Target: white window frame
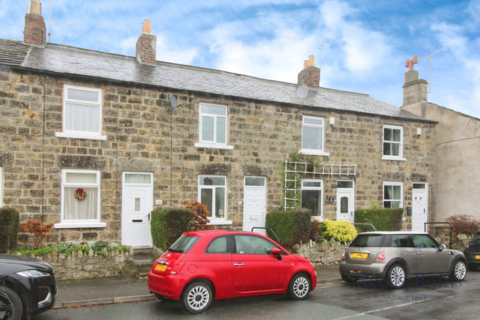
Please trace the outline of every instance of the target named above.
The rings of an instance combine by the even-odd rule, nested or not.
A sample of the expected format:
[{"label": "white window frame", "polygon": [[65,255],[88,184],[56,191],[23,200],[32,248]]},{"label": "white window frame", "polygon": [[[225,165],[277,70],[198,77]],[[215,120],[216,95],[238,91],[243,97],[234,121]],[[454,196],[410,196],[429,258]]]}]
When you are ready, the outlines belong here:
[{"label": "white window frame", "polygon": [[[406,161],[406,160],[403,156],[404,137],[403,136],[403,126],[389,125],[383,125],[382,132],[382,159],[385,160],[389,160]],[[398,130],[400,130],[400,135],[401,139],[399,145],[400,145],[399,150],[399,155],[397,156],[389,155],[385,155],[384,152],[385,152],[384,147],[384,143],[397,143],[399,142],[391,141],[385,141],[385,129]]]},{"label": "white window frame", "polygon": [[[56,132],[55,135],[57,137],[76,138],[80,139],[103,140],[107,140],[106,136],[102,134],[103,130],[103,90],[99,88],[85,87],[76,86],[64,84],[63,97],[62,132]],[[100,120],[99,118],[100,127],[98,132],[68,130],[66,130],[65,126],[65,122],[67,118],[66,103],[87,105],[94,106],[98,106],[100,110],[99,114]],[[68,89],[73,89],[85,91],[96,92],[98,93],[99,101],[97,102],[91,102],[80,100],[68,99]]]},{"label": "white window frame", "polygon": [[[324,199],[325,195],[324,190],[324,181],[321,179],[302,179],[301,182],[301,191],[303,194],[303,190],[320,190],[321,192],[321,210],[320,215],[316,216],[310,216],[314,219],[318,221],[323,222],[324,206]],[[304,182],[319,182],[321,183],[321,187],[312,187],[304,186]],[[303,199],[301,198],[300,206],[301,208],[301,203]]]},{"label": "white window frame", "polygon": [[[387,201],[391,201],[389,202],[396,201],[400,201],[400,203],[399,208],[403,208],[404,202],[404,193],[403,182],[396,182],[388,181],[384,181],[383,184],[382,192],[383,196],[382,207],[384,207],[384,202]],[[400,200],[397,200],[385,199],[385,186],[400,186],[401,188],[401,196]]]},{"label": "white window frame", "polygon": [[[199,103],[199,143],[195,143],[195,147],[208,148],[229,149],[233,149],[233,146],[227,145],[228,139],[228,107],[225,105],[221,105],[209,103]],[[209,117],[214,118],[214,126],[213,131],[214,137],[213,141],[208,141],[202,140],[202,128],[203,124],[202,117]],[[219,143],[215,140],[217,140],[217,118],[225,118],[225,143]],[[212,114],[208,113],[202,113],[202,106],[209,106],[220,107],[225,108],[225,116]]]},{"label": "white window frame", "polygon": [[[58,229],[65,228],[106,228],[106,223],[101,221],[101,172],[98,170],[89,170],[67,169],[62,169],[61,188],[61,218],[60,223],[55,224],[54,228]],[[65,211],[64,207],[65,203],[64,196],[66,186],[67,187],[98,187],[98,198],[97,209],[98,215],[97,219],[65,219]],[[81,184],[77,183],[66,183],[66,173],[75,173],[96,174],[96,184],[85,183]]]},{"label": "white window frame", "polygon": [[0,167],[0,208],[2,207],[3,201],[3,184],[4,186],[3,177],[3,169],[4,168]]},{"label": "white window frame", "polygon": [[[302,119],[302,131],[301,148],[300,152],[304,154],[310,155],[314,155],[329,156],[329,153],[325,152],[325,118],[323,117],[306,116],[304,115]],[[322,136],[321,141],[322,148],[320,149],[307,149],[303,148],[303,131],[304,127],[307,127],[320,128],[322,132]],[[322,125],[305,124],[306,119],[318,120],[322,120]]]},{"label": "white window frame", "polygon": [[[209,218],[210,222],[209,225],[231,225],[232,221],[227,220],[228,213],[227,206],[228,208],[227,198],[228,200],[227,193],[227,177],[219,175],[198,175],[198,199],[197,201],[201,203],[201,189],[212,189],[212,196],[213,194],[212,203],[212,210],[211,215]],[[215,199],[216,195],[215,190],[218,187],[222,187],[225,189],[224,196],[224,202],[225,206],[224,210],[224,218],[218,218],[214,216],[215,212]],[[220,177],[225,179],[225,186],[216,185],[212,185],[208,186],[200,184],[200,180],[206,177]]]}]

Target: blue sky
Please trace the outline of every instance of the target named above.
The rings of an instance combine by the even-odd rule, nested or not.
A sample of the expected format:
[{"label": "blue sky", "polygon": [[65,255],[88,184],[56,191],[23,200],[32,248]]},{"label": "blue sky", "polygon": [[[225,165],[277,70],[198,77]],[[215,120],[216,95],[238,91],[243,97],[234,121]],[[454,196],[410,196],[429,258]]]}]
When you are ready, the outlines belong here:
[{"label": "blue sky", "polygon": [[[303,67],[303,60],[313,53],[316,57],[316,65],[322,67],[321,86],[341,90],[365,93],[396,106],[401,106],[406,59],[418,54],[419,62],[415,67],[423,78],[430,82],[430,63],[423,58],[437,51],[432,64],[432,91],[428,96],[428,101],[480,118],[480,0],[451,1],[431,0],[416,1],[410,0],[340,0],[306,1],[299,0],[171,1],[148,0],[138,1],[114,0],[51,0],[52,8],[51,12],[52,42],[91,49],[134,56],[136,40],[141,32],[143,18],[152,19],[152,33],[157,35],[157,60],[167,61],[235,72],[263,78],[296,83],[298,73]],[[0,38],[23,40],[24,17],[28,5],[26,0],[0,0]],[[42,0],[44,16],[48,26],[49,0]],[[319,46],[324,43],[321,62]]]}]

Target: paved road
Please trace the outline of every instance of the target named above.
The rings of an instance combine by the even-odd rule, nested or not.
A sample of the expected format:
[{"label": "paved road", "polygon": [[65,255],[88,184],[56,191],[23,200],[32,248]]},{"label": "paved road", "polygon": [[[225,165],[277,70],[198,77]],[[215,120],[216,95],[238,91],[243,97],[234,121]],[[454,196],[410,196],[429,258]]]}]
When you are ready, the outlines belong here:
[{"label": "paved road", "polygon": [[[413,280],[409,281],[407,288],[398,290],[378,288],[379,282],[367,282],[358,284],[346,284],[342,282],[335,282],[322,285],[310,295],[309,299],[305,301],[293,301],[282,295],[234,299],[214,302],[209,310],[199,315],[191,315],[188,319],[270,319],[274,320],[283,319],[355,319],[449,319],[478,319],[480,312],[480,272],[469,272],[466,280],[460,284],[448,282],[446,278],[442,278],[441,285],[438,279],[420,282]],[[189,315],[176,303],[163,304],[157,301],[150,302],[119,304],[87,308],[51,310],[34,318],[34,320],[101,319],[182,319]]]}]

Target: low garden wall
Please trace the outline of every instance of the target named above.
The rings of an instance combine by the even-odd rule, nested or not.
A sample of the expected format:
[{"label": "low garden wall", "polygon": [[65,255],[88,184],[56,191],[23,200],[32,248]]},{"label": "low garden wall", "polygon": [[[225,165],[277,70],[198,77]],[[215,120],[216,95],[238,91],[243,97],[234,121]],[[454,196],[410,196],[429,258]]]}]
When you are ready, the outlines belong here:
[{"label": "low garden wall", "polygon": [[[120,276],[124,271],[126,265],[133,262],[133,251],[131,248],[128,250],[109,250],[105,249],[95,252],[91,250],[87,252],[81,251],[74,251],[70,253],[60,253],[55,249],[49,253],[45,253],[39,256],[31,254],[26,256],[43,260],[51,264],[55,271],[56,280],[83,279],[97,278],[101,277]],[[22,255],[20,252],[15,254]]]},{"label": "low garden wall", "polygon": [[322,239],[315,242],[312,241],[306,244],[296,245],[295,249],[296,249],[297,254],[301,256],[310,260],[315,267],[319,266],[330,265],[337,265],[339,260],[340,260],[343,252],[350,244],[350,242],[340,242],[333,239],[329,241]]}]

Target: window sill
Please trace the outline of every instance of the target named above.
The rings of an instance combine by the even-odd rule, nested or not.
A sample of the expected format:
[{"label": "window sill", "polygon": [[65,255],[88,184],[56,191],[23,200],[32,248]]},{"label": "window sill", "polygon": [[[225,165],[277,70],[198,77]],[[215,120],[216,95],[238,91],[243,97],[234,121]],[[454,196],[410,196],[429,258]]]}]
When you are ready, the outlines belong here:
[{"label": "window sill", "polygon": [[90,223],[86,222],[81,222],[83,223],[60,223],[54,224],[54,228],[56,229],[83,228],[105,228],[107,223],[103,222],[94,222]]},{"label": "window sill", "polygon": [[299,151],[303,154],[308,155],[314,155],[325,156],[329,156],[329,153],[324,152],[322,151],[306,149],[302,149]]},{"label": "window sill", "polygon": [[323,222],[324,221],[323,216],[311,216],[311,218],[319,222]]},{"label": "window sill", "polygon": [[233,150],[234,148],[233,146],[223,145],[214,144],[202,143],[195,143],[195,145],[194,146],[198,148],[209,148],[226,149]]},{"label": "window sill", "polygon": [[208,225],[232,225],[233,222],[228,220],[211,220],[209,224],[208,222]]},{"label": "window sill", "polygon": [[406,159],[405,158],[395,157],[382,156],[382,160],[386,160],[401,161],[406,161]]},{"label": "window sill", "polygon": [[70,133],[60,132],[56,132],[55,135],[56,137],[69,138],[81,139],[98,140],[107,140],[107,138],[106,136],[96,135],[92,135],[76,133]]}]

